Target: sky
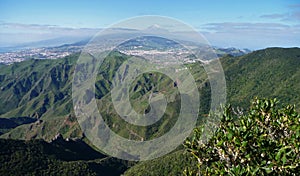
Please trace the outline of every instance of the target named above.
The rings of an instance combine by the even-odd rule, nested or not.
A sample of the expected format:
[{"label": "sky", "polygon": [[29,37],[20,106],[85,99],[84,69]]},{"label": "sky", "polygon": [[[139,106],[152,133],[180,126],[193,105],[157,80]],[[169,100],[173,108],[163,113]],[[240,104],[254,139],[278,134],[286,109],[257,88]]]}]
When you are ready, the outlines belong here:
[{"label": "sky", "polygon": [[100,30],[125,19],[143,15],[158,15],[170,17],[180,20],[185,23],[190,25],[202,34],[212,45],[222,47],[231,47],[257,49],[274,46],[285,47],[300,47],[300,0],[253,0],[249,1],[227,0],[205,0],[184,1],[150,0],[146,1],[140,0],[112,0],[108,1],[98,0],[87,0],[83,1],[75,0],[53,0],[49,1],[33,0],[2,0],[0,3],[0,47],[10,46],[37,41],[61,38],[68,39],[78,40],[94,34]]}]

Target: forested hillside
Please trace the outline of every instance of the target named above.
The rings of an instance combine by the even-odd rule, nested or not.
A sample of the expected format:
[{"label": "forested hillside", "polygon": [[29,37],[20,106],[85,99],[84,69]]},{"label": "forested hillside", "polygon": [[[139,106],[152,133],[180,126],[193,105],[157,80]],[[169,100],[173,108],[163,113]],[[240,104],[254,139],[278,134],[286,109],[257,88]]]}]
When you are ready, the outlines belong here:
[{"label": "forested hillside", "polygon": [[[49,142],[59,132],[64,138],[81,139],[89,143],[80,129],[73,111],[72,96],[72,82],[75,65],[79,55],[75,54],[62,59],[52,60],[30,60],[6,66],[1,66],[0,73],[0,123],[0,132],[2,138],[25,139],[43,139]],[[225,73],[227,94],[227,102],[245,112],[251,108],[250,103],[255,97],[268,98],[277,98],[282,105],[295,104],[298,112],[300,107],[299,97],[300,93],[300,48],[268,48],[240,56],[232,56],[228,55],[220,59]],[[124,137],[134,140],[147,140],[161,136],[173,126],[177,119],[180,106],[180,96],[175,82],[161,73],[142,74],[134,81],[129,91],[131,104],[139,114],[150,110],[148,100],[152,93],[159,92],[164,94],[168,103],[164,117],[154,124],[146,127],[132,125],[119,118],[113,107],[110,96],[110,88],[117,69],[127,60],[129,56],[113,51],[104,61],[99,70],[95,86],[96,90],[95,96],[99,110],[105,121],[115,132]],[[193,161],[180,146],[177,151],[158,159],[139,163],[125,173],[129,175],[138,175],[138,173],[147,173],[147,169],[153,167],[152,171],[154,175],[159,172],[177,174]],[[210,107],[210,84],[204,69],[200,62],[185,64],[194,77],[199,90],[200,99],[199,124],[208,116]],[[26,143],[22,141],[2,140],[3,146],[20,146],[24,149],[28,147],[34,151],[41,147],[46,148],[53,145],[42,141]],[[45,156],[45,163],[58,163],[69,167],[69,161],[54,157],[43,149],[40,156]],[[78,168],[80,172],[88,168],[90,173],[95,173],[91,168],[90,162],[81,161],[83,166]],[[25,153],[18,154],[11,149],[9,155],[26,157],[32,154]],[[14,161],[10,161],[2,167],[9,168]],[[8,156],[8,150],[1,154],[4,158]],[[48,172],[47,168],[41,168],[41,173]],[[84,92],[86,97],[91,96],[89,92]],[[32,162],[41,158],[33,158]],[[20,174],[24,166],[20,166]],[[47,160],[48,156],[53,159]]]}]

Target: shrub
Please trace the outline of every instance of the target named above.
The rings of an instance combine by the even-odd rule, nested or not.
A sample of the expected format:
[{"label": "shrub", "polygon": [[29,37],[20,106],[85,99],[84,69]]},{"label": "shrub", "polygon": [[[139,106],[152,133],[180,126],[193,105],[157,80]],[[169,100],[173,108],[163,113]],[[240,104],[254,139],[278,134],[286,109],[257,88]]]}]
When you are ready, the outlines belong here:
[{"label": "shrub", "polygon": [[221,120],[211,138],[205,143],[201,138],[203,131],[203,127],[196,128],[191,138],[185,141],[185,147],[197,160],[198,170],[187,168],[183,171],[185,175],[295,175],[300,172],[300,155],[299,151],[300,141],[300,116],[295,110],[294,106],[289,105],[282,108],[278,108],[278,101],[275,99],[256,99],[252,101],[251,106],[247,114],[241,113],[236,113],[230,105],[223,108],[223,112],[221,116]]}]

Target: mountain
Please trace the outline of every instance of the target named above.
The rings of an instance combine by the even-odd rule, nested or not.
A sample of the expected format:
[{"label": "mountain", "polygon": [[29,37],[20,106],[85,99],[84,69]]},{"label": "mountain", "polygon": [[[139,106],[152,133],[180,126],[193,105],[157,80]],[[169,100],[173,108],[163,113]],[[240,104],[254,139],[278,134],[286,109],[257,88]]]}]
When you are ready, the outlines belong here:
[{"label": "mountain", "polygon": [[224,48],[214,47],[214,50],[219,57],[221,57],[225,55],[240,56],[247,54],[251,52],[251,50],[247,49],[239,49],[231,47],[229,48]]},{"label": "mountain", "polygon": [[[79,54],[74,54],[64,58],[55,60],[30,60],[6,66],[0,66],[0,103],[0,119],[7,119],[2,129],[2,138],[27,139],[41,138],[50,141],[56,134],[61,133],[64,138],[82,138],[86,141],[74,116],[71,94],[71,88],[74,70]],[[257,96],[271,98],[276,97],[284,104],[295,104],[298,109],[300,105],[299,96],[300,73],[299,69],[300,61],[300,48],[269,48],[256,51],[240,56],[227,55],[220,59],[224,69],[227,87],[227,102],[242,108],[249,107],[250,100]],[[95,96],[99,110],[107,124],[118,134],[129,139],[142,140],[152,139],[161,136],[173,126],[177,119],[180,99],[175,82],[163,74],[157,73],[141,74],[132,84],[129,93],[132,106],[140,113],[149,111],[148,99],[153,92],[163,92],[168,102],[166,112],[162,119],[149,127],[141,127],[130,124],[119,118],[117,113],[114,109],[110,97],[110,87],[117,70],[123,63],[127,64],[129,56],[116,51],[108,55],[99,69],[95,86],[96,88]],[[204,69],[199,62],[186,64],[196,81],[201,99],[199,118],[207,116],[209,110],[210,84]],[[135,173],[134,170],[141,172],[152,165],[158,166],[163,157],[153,161],[146,161],[131,168],[127,173]],[[172,162],[168,162],[168,167],[164,167],[166,173],[171,172]],[[91,93],[87,91],[83,93],[88,100]],[[180,158],[174,160],[174,165],[180,164]],[[34,120],[31,122],[23,121],[21,117]],[[178,165],[175,172],[181,169]],[[18,123],[15,123],[14,119],[18,119]],[[83,64],[81,68],[88,66]]]},{"label": "mountain", "polygon": [[[39,119],[36,123],[21,125],[4,135],[7,137],[27,139],[34,138],[42,138],[49,140],[58,133],[62,133],[66,137],[80,137],[82,136],[72,110],[73,107],[71,97],[71,82],[74,70],[74,66],[79,55],[75,54],[62,59],[52,60],[31,60],[2,67],[0,71],[0,98],[1,102],[6,102],[0,104],[0,118],[8,118],[27,117]],[[292,103],[299,105],[298,97],[299,93],[298,87],[300,82],[298,69],[300,52],[299,48],[270,48],[257,51],[239,57],[227,56],[221,59],[222,64],[224,69],[227,83],[227,100],[231,103],[243,107],[248,107],[250,101],[254,96],[265,97],[277,97],[284,103]],[[99,101],[99,105],[104,114],[103,116],[110,120],[113,126],[117,122],[125,125],[124,122],[117,120],[118,115],[114,112],[108,112],[116,115],[105,116],[105,109],[111,105],[109,101],[109,88],[115,72],[120,65],[126,61],[127,56],[117,52],[113,52],[105,61],[101,66],[96,87],[96,97]],[[136,80],[136,88],[131,90],[133,100],[133,105],[140,105],[139,101],[147,102],[149,96],[152,91],[158,91],[159,87],[172,88],[168,89],[170,98],[175,104],[171,105],[168,117],[171,117],[174,112],[171,107],[176,106],[175,99],[177,93],[172,81],[163,75],[156,74],[149,75],[145,74],[139,77],[140,81]],[[203,68],[199,63],[189,64],[198,86],[202,100],[209,100],[210,91],[209,84],[207,77]],[[209,101],[202,101],[200,114],[207,113],[209,106]],[[131,131],[119,124],[119,129],[125,133]],[[150,132],[144,129],[143,136]],[[163,130],[156,134],[163,134]],[[155,83],[156,79],[162,81]],[[167,126],[171,125],[171,119]],[[148,106],[143,106],[144,110]]]},{"label": "mountain", "polygon": [[[22,125],[1,136],[7,138],[25,139],[38,138],[49,140],[58,133],[62,134],[66,137],[83,137],[72,111],[71,86],[72,75],[78,55],[72,55],[63,59],[55,60],[30,60],[23,62],[10,65],[1,70],[2,80],[0,84],[1,88],[0,100],[7,103],[1,104],[0,117],[5,118],[24,117],[31,117],[40,120],[35,123]],[[112,106],[109,93],[110,86],[115,73],[121,64],[127,60],[128,56],[117,52],[112,52],[106,59],[101,66],[99,74],[97,78],[95,95],[98,100],[98,107],[103,117],[111,126],[115,126],[117,132],[124,136],[141,139],[141,137],[146,139],[161,135],[172,126],[176,119],[178,113],[177,109],[179,100],[177,88],[172,80],[165,76],[159,73],[147,74],[142,75],[133,83],[134,87],[130,91],[133,107],[139,107],[138,111],[142,112],[148,108],[148,99],[151,93],[157,91],[164,92],[167,97],[169,104],[168,108],[163,120],[161,120],[156,124],[148,128],[144,128],[139,129],[137,126],[131,125],[120,119],[114,109],[107,111],[106,109]],[[198,76],[196,80],[200,87],[204,85],[205,89],[201,89],[200,94],[203,99],[207,99],[208,94],[204,93],[210,88],[208,84],[203,84],[206,79],[203,68],[199,65],[194,65],[194,74]],[[207,113],[208,104],[204,102],[201,107],[201,113]],[[160,79],[160,82],[155,81]]]},{"label": "mountain", "polygon": [[[276,98],[284,105],[291,104],[295,104],[298,112],[300,111],[299,105],[300,93],[299,89],[300,83],[300,71],[299,67],[300,63],[300,48],[267,48],[267,49],[256,51],[240,57],[227,56],[221,59],[222,64],[224,69],[227,83],[227,102],[231,103],[234,107],[239,107],[244,108],[243,112],[246,113],[245,108],[250,107],[250,100],[256,96],[261,97]],[[188,167],[193,168],[194,171],[197,171],[196,163],[196,159],[188,158],[188,155],[184,149],[179,149],[178,151],[153,160],[141,162],[127,170],[124,175],[143,175],[144,172],[147,175],[183,175],[183,171]]]},{"label": "mountain", "polygon": [[180,43],[175,42],[175,41],[160,37],[154,36],[145,36],[141,37],[138,37],[127,41],[123,43],[119,46],[118,47],[119,50],[132,50],[132,49],[148,51],[146,50],[156,50],[163,51],[173,49],[180,49],[184,47],[179,44]]},{"label": "mountain", "polygon": [[[0,75],[1,83],[0,81],[1,92],[0,96],[1,102],[6,102],[0,104],[0,116],[4,118],[29,117],[38,119],[38,122],[17,127],[18,131],[28,131],[28,133],[24,133],[18,132],[14,138],[18,138],[29,139],[37,135],[38,132],[46,139],[50,140],[54,135],[58,133],[60,128],[72,128],[75,119],[70,115],[72,107],[71,94],[71,85],[72,73],[75,62],[78,55],[74,55],[63,59],[53,60],[30,60],[4,67],[1,71]],[[69,124],[68,127],[63,126],[64,121]],[[51,125],[56,127],[58,123],[58,129],[52,129]],[[78,133],[73,135],[78,136]]]},{"label": "mountain", "polygon": [[225,71],[226,81],[227,82],[228,102],[234,105],[248,108],[250,100],[256,96],[258,97],[277,98],[284,104],[294,104],[299,108],[300,105],[299,100],[300,91],[298,88],[300,85],[300,71],[299,67],[300,63],[300,48],[267,48],[267,49],[255,51],[249,54],[238,57],[226,57],[221,59],[222,64]]}]

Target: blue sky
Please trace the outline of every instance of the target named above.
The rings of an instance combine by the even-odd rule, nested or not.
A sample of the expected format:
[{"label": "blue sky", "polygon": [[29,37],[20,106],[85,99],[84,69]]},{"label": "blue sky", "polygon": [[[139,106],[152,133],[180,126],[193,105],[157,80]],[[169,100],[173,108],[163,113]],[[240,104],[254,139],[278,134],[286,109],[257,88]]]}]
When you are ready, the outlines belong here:
[{"label": "blue sky", "polygon": [[101,28],[104,28],[119,21],[132,17],[143,15],[159,15],[166,16],[178,19],[192,26],[206,37],[210,43],[217,46],[224,47],[234,47],[255,49],[273,46],[281,46],[285,47],[294,46],[300,46],[300,4],[299,0],[255,0],[249,1],[227,0],[208,0],[180,1],[152,0],[147,1],[139,0],[118,1],[114,0],[106,1],[77,1],[65,0],[37,1],[29,0],[25,1],[9,0],[2,0],[0,3],[0,46],[6,46],[47,39],[62,37],[82,37],[93,34]]}]

